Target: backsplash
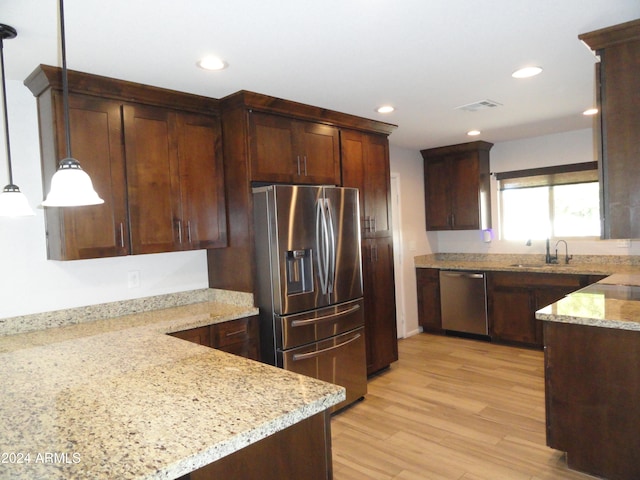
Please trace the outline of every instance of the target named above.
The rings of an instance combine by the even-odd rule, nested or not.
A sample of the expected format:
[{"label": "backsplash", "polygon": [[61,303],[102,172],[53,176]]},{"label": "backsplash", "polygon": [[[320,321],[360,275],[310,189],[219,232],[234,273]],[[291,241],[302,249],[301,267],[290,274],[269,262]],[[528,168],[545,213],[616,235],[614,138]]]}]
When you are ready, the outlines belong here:
[{"label": "backsplash", "polygon": [[112,302],[81,307],[6,318],[0,319],[0,336],[24,333],[31,331],[76,324],[166,308],[205,302],[217,302],[241,306],[253,306],[253,295],[248,293],[206,288],[197,290]]}]

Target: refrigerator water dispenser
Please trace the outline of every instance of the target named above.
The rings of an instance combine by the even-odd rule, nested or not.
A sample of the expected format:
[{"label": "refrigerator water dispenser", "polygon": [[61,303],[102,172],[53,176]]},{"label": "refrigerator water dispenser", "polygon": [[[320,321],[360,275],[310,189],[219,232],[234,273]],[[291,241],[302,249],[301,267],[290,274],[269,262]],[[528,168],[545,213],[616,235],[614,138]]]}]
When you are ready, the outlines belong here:
[{"label": "refrigerator water dispenser", "polygon": [[289,295],[309,292],[313,291],[312,251],[312,249],[303,249],[301,250],[290,250],[286,252],[287,271],[287,292]]}]

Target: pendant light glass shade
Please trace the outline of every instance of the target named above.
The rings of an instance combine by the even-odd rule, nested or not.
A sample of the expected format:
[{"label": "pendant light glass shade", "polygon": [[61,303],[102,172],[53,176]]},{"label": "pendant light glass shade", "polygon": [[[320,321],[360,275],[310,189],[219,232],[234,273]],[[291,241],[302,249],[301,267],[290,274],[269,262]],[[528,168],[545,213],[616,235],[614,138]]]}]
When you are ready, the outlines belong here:
[{"label": "pendant light glass shade", "polygon": [[11,26],[0,24],[0,67],[2,78],[2,98],[5,136],[9,181],[0,194],[0,217],[10,217],[31,216],[35,214],[29,204],[25,195],[21,193],[19,187],[13,183],[12,173],[10,144],[7,109],[3,43],[5,39],[15,38],[17,34],[16,30]]},{"label": "pendant light glass shade", "polygon": [[79,162],[72,157],[70,128],[68,90],[68,80],[66,58],[66,50],[64,20],[64,11],[63,0],[59,0],[62,64],[63,103],[66,140],[67,157],[60,162],[57,170],[52,177],[50,191],[41,205],[48,207],[69,207],[100,204],[105,203],[95,191],[90,177],[81,167]]},{"label": "pendant light glass shade", "polygon": [[5,186],[2,193],[0,193],[0,217],[11,217],[32,216],[36,214],[30,206],[26,197],[20,190],[18,186],[11,184]]},{"label": "pendant light glass shade", "polygon": [[78,161],[72,158],[66,158],[60,162],[58,169],[53,176],[51,182],[51,189],[42,205],[46,207],[67,207],[103,204],[104,200],[100,198],[95,191],[91,180],[89,176],[81,167]]}]

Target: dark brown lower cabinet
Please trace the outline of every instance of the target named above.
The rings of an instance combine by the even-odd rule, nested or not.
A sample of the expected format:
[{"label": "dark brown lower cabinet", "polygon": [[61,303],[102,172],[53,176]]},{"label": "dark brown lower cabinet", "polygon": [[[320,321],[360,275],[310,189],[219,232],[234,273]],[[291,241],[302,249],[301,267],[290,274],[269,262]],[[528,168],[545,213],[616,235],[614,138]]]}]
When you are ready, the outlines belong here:
[{"label": "dark brown lower cabinet", "polygon": [[424,332],[435,333],[443,333],[440,309],[439,269],[429,268],[417,268],[416,273],[419,325],[422,327]]},{"label": "dark brown lower cabinet", "polygon": [[259,320],[259,316],[252,316],[186,330],[173,333],[171,335],[191,342],[210,347],[258,361],[260,360]]},{"label": "dark brown lower cabinet", "polygon": [[487,272],[487,288],[489,324],[490,335],[493,341],[517,344],[539,348],[543,348],[543,339],[542,322],[535,319],[535,311],[559,300],[568,294],[598,280],[603,277],[585,275],[517,272]]},{"label": "dark brown lower cabinet", "polygon": [[545,391],[548,447],[567,452],[567,463],[570,468],[612,480],[634,480],[640,478],[640,437],[639,433],[640,405],[640,332],[571,324],[544,322],[545,354]]},{"label": "dark brown lower cabinet", "polygon": [[202,467],[179,480],[219,480],[223,479],[266,480],[300,479],[311,480],[329,480],[333,478],[331,448],[330,415],[325,411],[293,425],[262,440],[246,447],[209,465]]},{"label": "dark brown lower cabinet", "polygon": [[363,259],[363,279],[367,368],[367,374],[369,375],[385,368],[398,359],[397,333],[393,253],[392,237],[369,238],[363,241],[362,255]]}]

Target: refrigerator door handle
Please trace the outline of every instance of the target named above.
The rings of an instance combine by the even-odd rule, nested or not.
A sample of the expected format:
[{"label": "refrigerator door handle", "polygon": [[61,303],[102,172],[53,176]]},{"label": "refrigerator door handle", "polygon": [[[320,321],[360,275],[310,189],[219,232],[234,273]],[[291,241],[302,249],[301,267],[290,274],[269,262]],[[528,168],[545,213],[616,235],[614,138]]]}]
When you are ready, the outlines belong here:
[{"label": "refrigerator door handle", "polygon": [[333,293],[333,289],[335,280],[336,268],[336,237],[334,228],[332,207],[329,199],[325,199],[325,207],[326,223],[328,227],[327,237],[328,247],[328,277],[327,286],[329,294]]},{"label": "refrigerator door handle", "polygon": [[316,249],[318,258],[319,272],[318,272],[322,294],[327,294],[327,280],[328,274],[327,270],[328,266],[327,257],[326,221],[324,214],[323,200],[319,199],[316,205]]},{"label": "refrigerator door handle", "polygon": [[359,333],[348,340],[339,344],[317,351],[306,353],[294,354],[292,358],[293,361],[299,361],[307,359],[316,357],[322,355],[327,352],[340,348],[349,344],[360,338],[361,334]]},{"label": "refrigerator door handle", "polygon": [[307,325],[319,323],[325,321],[334,319],[345,315],[350,314],[360,309],[360,305],[356,304],[349,308],[338,312],[327,315],[312,318],[303,320],[295,320],[291,322],[291,326],[294,327],[306,326]]}]

